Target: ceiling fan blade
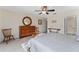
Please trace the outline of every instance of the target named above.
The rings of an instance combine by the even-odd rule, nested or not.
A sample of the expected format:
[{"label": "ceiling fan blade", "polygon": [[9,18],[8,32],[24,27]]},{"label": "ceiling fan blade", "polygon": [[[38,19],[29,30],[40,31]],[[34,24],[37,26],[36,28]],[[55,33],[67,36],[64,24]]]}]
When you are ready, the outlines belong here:
[{"label": "ceiling fan blade", "polygon": [[48,12],[45,14],[50,14]]},{"label": "ceiling fan blade", "polygon": [[42,13],[39,13],[40,16]]},{"label": "ceiling fan blade", "polygon": [[55,9],[50,9],[52,10],[46,10],[51,12],[54,11],[55,11]]},{"label": "ceiling fan blade", "polygon": [[[39,15],[43,14],[41,13],[43,12],[39,13]],[[46,12],[47,15],[50,13]]]}]

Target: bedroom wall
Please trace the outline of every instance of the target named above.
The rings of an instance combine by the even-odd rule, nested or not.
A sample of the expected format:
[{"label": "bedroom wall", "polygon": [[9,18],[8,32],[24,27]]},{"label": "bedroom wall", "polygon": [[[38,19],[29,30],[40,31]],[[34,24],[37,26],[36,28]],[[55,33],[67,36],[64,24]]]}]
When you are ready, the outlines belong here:
[{"label": "bedroom wall", "polygon": [[[65,16],[62,12],[61,16],[60,13],[58,13],[55,15],[51,14],[47,15],[42,15],[38,16],[38,19],[42,19],[42,20],[46,19],[47,21],[47,27],[43,24],[44,25],[38,25],[40,29],[41,32],[45,31],[46,29],[47,28],[56,28],[61,29],[59,33],[63,33],[64,35],[64,18]],[[51,22],[54,20],[55,21],[56,19],[56,23]],[[45,22],[44,20],[43,23]],[[47,31],[48,31],[48,30],[47,29]],[[46,28],[45,28],[45,27],[46,27]]]},{"label": "bedroom wall", "polygon": [[[47,16],[37,16],[32,14],[26,13],[28,14],[22,13],[14,12],[6,10],[0,10],[0,42],[3,38],[2,33],[1,34],[1,29],[6,28],[11,28],[14,30],[12,32],[17,39],[19,36],[19,26],[22,25],[23,25],[22,22],[22,18],[25,16],[30,16],[31,17],[33,22],[32,25],[34,25],[41,28],[39,29],[42,31],[47,30],[41,25],[40,27],[38,24],[38,19],[43,19],[44,17],[47,18],[48,23],[47,27],[49,28],[50,27],[55,28],[53,27],[58,28],[62,30],[59,32],[64,34],[64,18],[68,16],[76,16],[77,18],[78,24],[79,22],[78,18],[79,20],[79,9],[74,9],[76,10],[70,10],[66,12],[60,14],[60,12],[58,15],[58,13],[55,15],[50,14]],[[52,23],[52,20],[56,20],[56,23]],[[78,27],[78,31],[79,31],[79,25]],[[78,33],[79,33],[79,32],[78,32]]]},{"label": "bedroom wall", "polygon": [[76,33],[79,37],[79,8],[69,11],[65,14],[66,16],[64,17],[71,16],[75,16],[77,21],[77,32]]},{"label": "bedroom wall", "polygon": [[59,15],[61,14],[57,14],[55,15],[48,15],[48,20],[47,18],[48,24],[48,26],[46,27],[51,28],[56,28],[61,29],[59,33],[63,33],[64,35],[64,18],[63,14]]},{"label": "bedroom wall", "polygon": [[1,24],[2,20],[1,22],[2,15],[1,14],[2,14],[0,9],[0,42],[2,41],[2,35],[1,30],[2,22]]},{"label": "bedroom wall", "polygon": [[[37,17],[33,15],[30,14],[16,13],[16,12],[8,11],[8,10],[0,10],[0,12],[1,12],[0,15],[1,15],[2,19],[0,19],[0,24],[1,26],[0,29],[4,29],[4,28],[12,28],[12,32],[15,38],[19,38],[19,26],[21,26],[24,25],[22,24],[22,20],[24,16],[28,16],[32,18],[32,25],[34,25],[37,26],[37,22],[36,21],[37,21]],[[2,34],[0,34],[0,35],[2,38],[0,40],[2,40],[3,38]],[[1,14],[1,13],[3,13]],[[1,33],[1,32],[0,32]]]},{"label": "bedroom wall", "polygon": [[[74,7],[76,8],[72,7],[75,9],[70,9],[62,13],[62,12],[58,14],[58,13],[55,15],[49,15],[48,18],[48,28],[51,28],[49,27],[54,28],[60,28],[62,30],[59,32],[64,34],[64,19],[68,16],[76,16],[77,22],[77,33],[79,36],[79,7]],[[56,20],[56,23],[51,22],[54,20]]]}]

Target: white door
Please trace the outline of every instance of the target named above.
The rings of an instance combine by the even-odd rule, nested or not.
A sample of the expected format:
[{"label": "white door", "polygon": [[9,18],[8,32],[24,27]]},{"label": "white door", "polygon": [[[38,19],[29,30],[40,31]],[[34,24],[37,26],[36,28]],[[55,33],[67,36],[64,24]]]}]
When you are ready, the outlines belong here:
[{"label": "white door", "polygon": [[42,33],[46,33],[47,31],[47,18],[42,18],[41,20],[41,24],[39,26],[39,32]]},{"label": "white door", "polygon": [[76,34],[76,22],[77,24],[75,16],[68,16],[65,20],[65,33],[68,34]]}]

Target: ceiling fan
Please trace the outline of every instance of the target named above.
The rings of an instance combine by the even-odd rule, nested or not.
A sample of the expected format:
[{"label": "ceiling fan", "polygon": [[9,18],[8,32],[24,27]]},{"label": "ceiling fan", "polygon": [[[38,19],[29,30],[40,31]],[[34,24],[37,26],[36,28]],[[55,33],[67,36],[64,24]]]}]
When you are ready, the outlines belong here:
[{"label": "ceiling fan", "polygon": [[48,7],[47,6],[43,6],[42,5],[41,10],[35,10],[36,12],[40,12],[39,15],[43,14],[47,14],[48,16],[49,12],[54,12],[56,10],[54,9],[48,9]]}]

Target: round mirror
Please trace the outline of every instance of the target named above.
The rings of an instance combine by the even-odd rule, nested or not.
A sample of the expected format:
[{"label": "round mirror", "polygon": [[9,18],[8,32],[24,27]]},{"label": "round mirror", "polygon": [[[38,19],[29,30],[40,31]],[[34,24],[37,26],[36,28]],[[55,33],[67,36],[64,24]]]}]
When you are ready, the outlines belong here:
[{"label": "round mirror", "polygon": [[30,26],[32,23],[32,21],[30,17],[26,16],[27,17],[24,17],[22,21],[25,26]]}]

